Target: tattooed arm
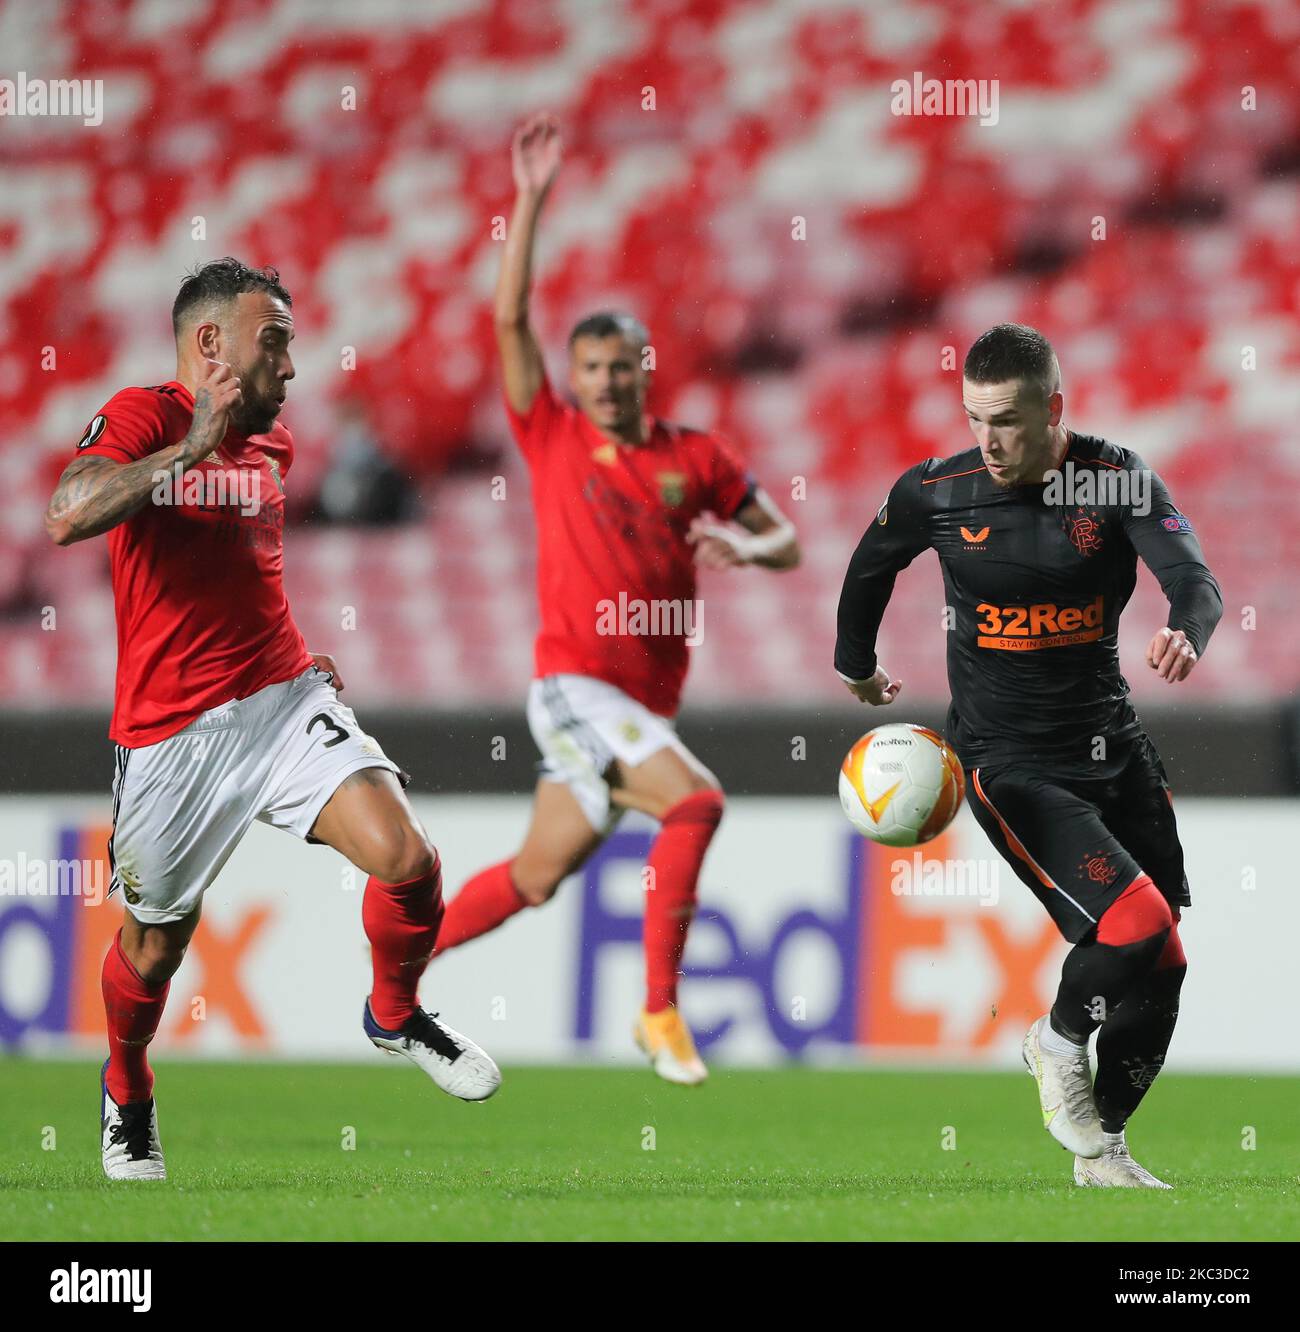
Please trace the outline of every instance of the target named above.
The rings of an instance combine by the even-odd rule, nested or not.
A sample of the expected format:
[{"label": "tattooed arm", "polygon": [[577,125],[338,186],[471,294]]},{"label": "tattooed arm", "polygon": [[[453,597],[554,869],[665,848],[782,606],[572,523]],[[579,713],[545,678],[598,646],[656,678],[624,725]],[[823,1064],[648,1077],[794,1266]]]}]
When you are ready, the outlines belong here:
[{"label": "tattooed arm", "polygon": [[208,373],[196,390],[192,427],[184,439],[132,463],[120,464],[106,457],[93,455],[74,459],[63,472],[45,513],[45,529],[56,544],[63,546],[104,533],[143,509],[156,485],[158,474],[178,466],[184,471],[219,446],[226,433],[229,411],[241,401],[239,382],[227,365],[212,362]]}]

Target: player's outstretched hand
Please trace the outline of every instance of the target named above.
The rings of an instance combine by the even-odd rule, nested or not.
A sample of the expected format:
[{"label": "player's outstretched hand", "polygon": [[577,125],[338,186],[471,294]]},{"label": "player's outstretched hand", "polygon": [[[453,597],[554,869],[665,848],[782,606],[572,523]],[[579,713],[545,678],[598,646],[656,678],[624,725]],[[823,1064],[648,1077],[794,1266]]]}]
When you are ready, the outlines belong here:
[{"label": "player's outstretched hand", "polygon": [[891,678],[888,672],[878,667],[873,676],[867,680],[844,683],[858,700],[875,706],[889,704],[893,702],[901,690],[902,682]]},{"label": "player's outstretched hand", "polygon": [[332,655],[311,653],[313,664],[321,671],[327,673],[331,676],[331,684],[337,692],[342,692],[344,684]]},{"label": "player's outstretched hand", "polygon": [[1171,683],[1177,682],[1187,677],[1198,660],[1198,656],[1183,631],[1166,627],[1159,630],[1153,638],[1147,649],[1147,659],[1149,666],[1158,672],[1159,677]]},{"label": "player's outstretched hand", "polygon": [[228,364],[208,359],[206,374],[196,386],[194,395],[195,403],[191,427],[183,443],[184,447],[181,462],[188,467],[200,461],[220,446],[228,429],[230,412],[242,402],[242,392],[239,379]]},{"label": "player's outstretched hand", "polygon": [[512,172],[517,191],[521,194],[544,195],[549,189],[558,173],[562,158],[562,139],[557,118],[548,114],[540,114],[529,118],[516,132],[512,141]]},{"label": "player's outstretched hand", "polygon": [[723,525],[697,516],[692,521],[686,537],[687,543],[695,546],[695,560],[701,567],[713,569],[726,569],[749,563],[749,558],[746,546],[746,534],[735,532]]}]

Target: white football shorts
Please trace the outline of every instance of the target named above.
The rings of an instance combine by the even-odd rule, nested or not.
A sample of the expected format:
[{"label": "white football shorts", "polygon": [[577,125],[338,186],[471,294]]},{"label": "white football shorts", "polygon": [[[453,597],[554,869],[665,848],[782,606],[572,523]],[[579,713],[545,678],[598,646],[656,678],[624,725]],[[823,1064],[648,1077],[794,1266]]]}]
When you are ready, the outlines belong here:
[{"label": "white football shorts", "polygon": [[557,674],[533,680],[528,694],[527,715],[530,731],[544,759],[538,766],[539,778],[568,785],[595,831],[606,833],[614,826],[623,810],[611,805],[609,784],[605,777],[616,759],[634,767],[662,749],[671,748],[693,766],[698,766],[677,735],[672,719],[656,714],[615,686],[597,678],[571,674]]},{"label": "white football shorts", "polygon": [[117,749],[112,836],[109,842],[112,892],[120,888],[131,913],[144,924],[162,924],[182,919],[197,906],[255,818],[306,839],[318,815],[344,780],[355,771],[377,767],[405,776],[360,727],[351,709],[339,703],[330,675],[312,666],[296,677],[206,711],[178,733],[153,745]]}]

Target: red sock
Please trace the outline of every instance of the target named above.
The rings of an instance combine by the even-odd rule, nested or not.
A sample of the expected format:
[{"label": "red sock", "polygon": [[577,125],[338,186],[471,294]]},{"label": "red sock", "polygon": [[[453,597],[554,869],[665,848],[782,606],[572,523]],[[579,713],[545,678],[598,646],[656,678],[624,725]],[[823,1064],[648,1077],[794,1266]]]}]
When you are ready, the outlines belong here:
[{"label": "red sock", "polygon": [[122,950],[120,928],[105,957],[102,972],[102,986],[109,1046],[109,1060],[105,1075],[108,1092],[118,1105],[150,1100],[153,1091],[154,1076],[148,1062],[147,1047],[159,1026],[169,989],[169,981],[157,986],[147,984]]},{"label": "red sock", "polygon": [[1121,946],[1142,941],[1171,928],[1173,923],[1170,905],[1149,876],[1142,872],[1102,914],[1097,926],[1096,939],[1101,944]]},{"label": "red sock", "polygon": [[646,863],[652,872],[645,897],[644,940],[647,981],[646,1011],[656,1012],[676,1003],[678,975],[690,922],[695,912],[698,878],[704,857],[722,816],[724,801],[721,791],[705,790],[685,798],[666,812]]},{"label": "red sock", "polygon": [[372,876],[368,879],[363,899],[362,921],[372,952],[373,986],[370,998],[371,1013],[378,1024],[389,1030],[399,1030],[416,1009],[418,984],[434,948],[443,916],[440,861],[436,860],[429,873],[400,884],[387,884]]},{"label": "red sock", "polygon": [[442,953],[494,929],[527,905],[514,886],[510,873],[510,861],[505,861],[484,870],[469,880],[447,906],[445,919],[438,937],[438,954]]}]

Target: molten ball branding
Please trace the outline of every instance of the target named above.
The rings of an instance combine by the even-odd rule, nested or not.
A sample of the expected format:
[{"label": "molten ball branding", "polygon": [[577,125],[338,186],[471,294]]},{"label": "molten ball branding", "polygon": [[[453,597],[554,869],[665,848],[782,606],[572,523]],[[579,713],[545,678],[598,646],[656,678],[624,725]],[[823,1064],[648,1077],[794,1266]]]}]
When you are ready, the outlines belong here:
[{"label": "molten ball branding", "polygon": [[889,724],[866,734],[851,748],[842,765],[839,780],[839,794],[845,814],[856,829],[867,838],[888,846],[914,846],[928,841],[944,830],[956,815],[964,794],[964,779],[959,758],[943,738],[930,729],[914,724]]}]

